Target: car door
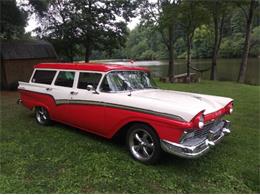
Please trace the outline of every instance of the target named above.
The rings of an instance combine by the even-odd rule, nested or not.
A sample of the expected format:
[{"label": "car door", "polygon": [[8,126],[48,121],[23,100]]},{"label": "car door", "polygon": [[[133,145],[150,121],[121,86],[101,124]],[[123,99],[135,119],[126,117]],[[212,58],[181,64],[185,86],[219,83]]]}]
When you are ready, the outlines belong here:
[{"label": "car door", "polygon": [[[71,122],[77,127],[103,135],[102,131],[104,127],[104,107],[101,100],[101,96],[95,91],[101,79],[102,75],[101,73],[93,72],[82,72],[77,72],[76,84],[74,89],[73,87],[73,93],[70,94],[70,106],[71,104],[70,110]],[[89,86],[92,86],[92,90],[86,88]]]},{"label": "car door", "polygon": [[59,71],[50,89],[50,95],[51,93],[54,98],[56,103],[56,106],[52,114],[54,119],[55,120],[68,124],[72,123],[71,122],[71,118],[70,109],[71,105],[70,104],[71,94],[73,91],[74,81],[75,75],[75,71],[67,70],[61,70],[63,71]]}]

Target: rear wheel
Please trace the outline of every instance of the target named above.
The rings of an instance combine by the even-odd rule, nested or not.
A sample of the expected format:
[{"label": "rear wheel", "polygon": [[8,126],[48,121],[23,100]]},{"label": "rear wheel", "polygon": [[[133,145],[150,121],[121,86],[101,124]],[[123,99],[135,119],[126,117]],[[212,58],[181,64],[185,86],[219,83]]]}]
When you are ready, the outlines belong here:
[{"label": "rear wheel", "polygon": [[37,123],[41,124],[42,125],[50,125],[51,123],[51,119],[50,119],[48,111],[43,107],[36,107],[35,110],[35,116]]},{"label": "rear wheel", "polygon": [[161,154],[160,139],[152,128],[144,124],[136,124],[131,127],[128,131],[127,136],[127,142],[128,148],[133,158],[145,164],[152,164],[156,163],[159,159]]}]

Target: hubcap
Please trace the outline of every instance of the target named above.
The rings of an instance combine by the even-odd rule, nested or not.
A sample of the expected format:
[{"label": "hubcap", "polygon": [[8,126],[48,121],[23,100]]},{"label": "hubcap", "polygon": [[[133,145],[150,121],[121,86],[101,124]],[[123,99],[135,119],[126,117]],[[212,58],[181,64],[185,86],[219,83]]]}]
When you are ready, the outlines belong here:
[{"label": "hubcap", "polygon": [[46,122],[48,118],[48,114],[46,110],[47,109],[42,108],[44,107],[39,107],[41,108],[37,109],[36,116],[38,122],[41,123],[45,123]]},{"label": "hubcap", "polygon": [[151,135],[145,130],[141,129],[137,129],[131,132],[129,139],[129,143],[130,149],[132,153],[134,156],[135,157],[140,160],[147,160],[151,158],[154,152],[154,142]]}]

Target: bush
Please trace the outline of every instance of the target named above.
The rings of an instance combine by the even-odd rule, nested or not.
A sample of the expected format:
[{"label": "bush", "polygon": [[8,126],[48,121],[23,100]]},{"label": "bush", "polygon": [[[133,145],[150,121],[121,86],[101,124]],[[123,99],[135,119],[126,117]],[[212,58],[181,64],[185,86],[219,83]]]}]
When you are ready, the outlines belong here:
[{"label": "bush", "polygon": [[220,50],[220,56],[224,58],[232,58],[241,57],[243,47],[244,43],[244,39],[241,33],[236,33],[235,35],[223,38],[222,45],[221,43]]}]

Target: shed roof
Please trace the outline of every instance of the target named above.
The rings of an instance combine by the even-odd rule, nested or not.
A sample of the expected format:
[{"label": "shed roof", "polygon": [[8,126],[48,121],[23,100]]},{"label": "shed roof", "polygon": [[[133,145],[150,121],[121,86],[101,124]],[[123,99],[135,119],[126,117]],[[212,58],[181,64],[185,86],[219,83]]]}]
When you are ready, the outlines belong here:
[{"label": "shed roof", "polygon": [[29,40],[27,41],[15,40],[13,41],[3,41],[0,43],[1,49],[1,56],[5,59],[30,59],[49,58],[57,58],[57,55],[54,48],[49,42],[40,40]]}]

